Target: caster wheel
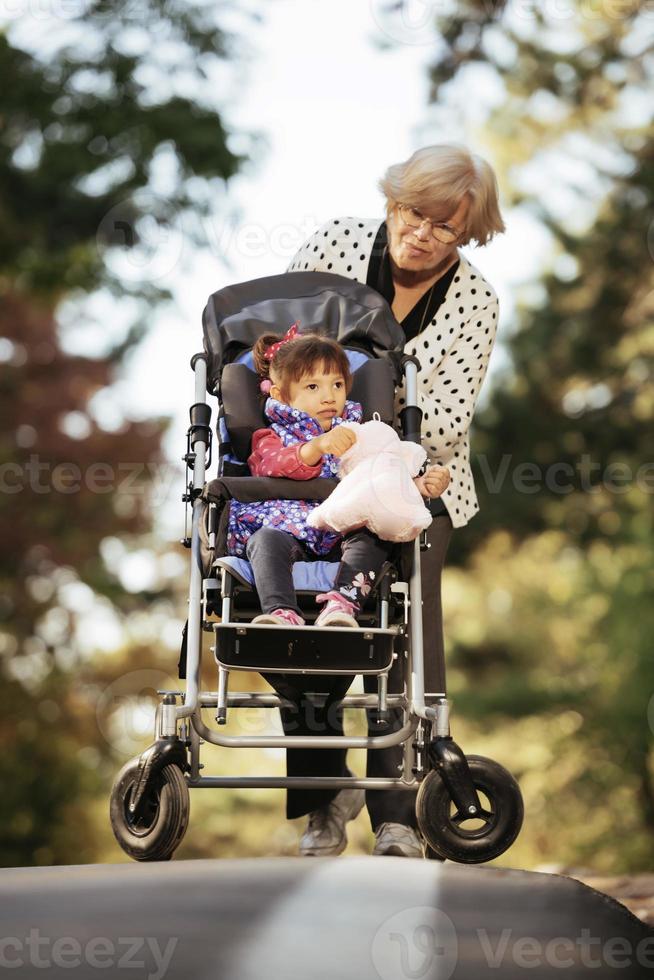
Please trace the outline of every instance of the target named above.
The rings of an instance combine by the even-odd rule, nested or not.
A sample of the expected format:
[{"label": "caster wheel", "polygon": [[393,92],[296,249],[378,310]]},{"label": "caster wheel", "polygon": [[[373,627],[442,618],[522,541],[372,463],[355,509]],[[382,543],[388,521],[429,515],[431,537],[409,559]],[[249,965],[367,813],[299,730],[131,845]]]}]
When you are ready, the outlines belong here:
[{"label": "caster wheel", "polygon": [[473,755],[466,757],[473,781],[483,807],[479,814],[471,818],[459,814],[439,773],[433,770],[423,780],[417,793],[416,808],[417,821],[427,846],[440,858],[466,864],[482,863],[494,859],[506,851],[516,839],[522,826],[524,810],[520,789],[514,778],[503,766],[488,758]]},{"label": "caster wheel", "polygon": [[446,860],[444,857],[439,854],[431,847],[425,841],[424,850],[424,855],[425,859],[430,860],[434,860],[442,862]]},{"label": "caster wheel", "polygon": [[138,774],[138,760],[131,760],[122,769],[115,780],[110,799],[110,818],[113,832],[119,845],[129,856],[138,861],[162,861],[169,860],[185,834],[189,820],[189,793],[186,781],[179,767],[173,764],[166,765],[158,774],[149,797],[142,800],[137,814],[130,814],[129,809]]}]

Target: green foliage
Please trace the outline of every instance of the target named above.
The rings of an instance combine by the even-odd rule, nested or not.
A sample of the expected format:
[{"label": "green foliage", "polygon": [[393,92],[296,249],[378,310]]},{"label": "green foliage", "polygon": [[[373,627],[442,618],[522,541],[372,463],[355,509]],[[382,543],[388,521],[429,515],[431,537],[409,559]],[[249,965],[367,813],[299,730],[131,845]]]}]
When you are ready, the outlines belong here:
[{"label": "green foliage", "polygon": [[[54,17],[50,45],[59,33],[61,40],[53,56],[33,55],[0,35],[0,75],[12,81],[0,90],[0,214],[4,232],[0,249],[0,275],[23,291],[59,296],[78,288],[89,290],[106,283],[121,291],[125,286],[111,274],[105,262],[107,247],[139,244],[139,220],[150,215],[165,225],[187,207],[200,212],[209,205],[211,182],[224,182],[237,171],[244,157],[229,150],[227,133],[209,86],[210,71],[226,56],[227,38],[213,21],[209,7],[195,4],[174,5],[163,0],[145,0],[139,3],[90,3],[84,13],[62,24]],[[162,153],[174,177],[164,193],[153,180],[153,166]],[[202,182],[189,189],[190,177],[201,178]],[[195,90],[193,98],[180,93]]]},{"label": "green foliage", "polygon": [[[110,263],[114,249],[143,249],[142,228],[146,219],[170,229],[187,208],[201,215],[245,159],[228,146],[230,136],[216,106],[214,73],[235,43],[217,27],[213,5],[149,0],[123,3],[90,2],[81,14],[67,19],[51,11],[40,39],[38,16],[14,26],[0,42],[0,224],[0,400],[2,467],[0,498],[0,665],[3,739],[0,864],[47,864],[91,861],[98,849],[98,819],[107,824],[106,793],[120,761],[101,729],[95,710],[102,695],[103,622],[123,630],[136,602],[101,558],[102,543],[113,540],[135,541],[151,527],[151,468],[164,462],[161,444],[168,420],[129,421],[110,431],[97,421],[90,401],[113,382],[126,354],[142,337],[154,305],[167,297],[166,287],[144,275],[140,281],[123,282]],[[77,298],[101,286],[131,300],[136,320],[102,358],[71,356],[61,344],[56,308],[63,299]],[[83,691],[78,677],[83,663],[80,632],[97,657]],[[139,609],[165,599],[165,591],[139,596]],[[153,653],[134,644],[130,652],[141,666]]]},{"label": "green foliage", "polygon": [[4,678],[1,689],[2,731],[4,750],[0,764],[0,779],[3,789],[0,799],[0,820],[3,830],[0,842],[0,866],[45,865],[67,863],[73,859],[81,863],[92,860],[95,849],[93,825],[85,811],[82,801],[97,794],[101,788],[101,781],[94,769],[98,753],[94,747],[85,743],[89,728],[78,715],[69,677],[55,669],[48,678],[47,690],[29,691],[20,683]]},{"label": "green foliage", "polygon": [[[110,362],[66,355],[60,348],[53,314],[22,296],[6,294],[0,313],[0,330],[14,351],[7,363],[0,365],[0,408],[5,427],[1,437],[3,468],[3,491],[0,495],[0,521],[4,545],[0,559],[0,579],[3,601],[0,620],[19,644],[39,633],[35,626],[59,601],[52,583],[56,569],[67,565],[98,586],[103,565],[100,556],[100,543],[109,535],[142,533],[150,524],[148,485],[150,468],[162,463],[161,439],[168,423],[163,420],[144,423],[127,422],[117,433],[104,430],[86,410],[91,396],[111,382],[113,369]],[[72,416],[83,425],[84,438],[76,438],[66,432],[64,421]],[[127,484],[128,473],[138,478],[131,488]],[[69,643],[69,635],[63,634],[60,642]]]},{"label": "green foliage", "polygon": [[[447,49],[430,71],[436,100],[464,81],[470,67],[482,68],[505,86],[505,99],[490,113],[481,136],[498,168],[504,197],[545,225],[553,241],[551,263],[539,276],[538,290],[518,297],[516,322],[499,337],[511,363],[492,389],[486,410],[476,414],[472,448],[481,512],[454,544],[444,600],[451,651],[450,688],[460,713],[483,741],[476,749],[498,757],[519,775],[528,804],[525,829],[507,862],[583,864],[609,871],[653,867],[654,795],[652,744],[654,677],[651,654],[653,569],[652,526],[653,457],[651,364],[654,351],[651,296],[654,277],[651,231],[653,183],[651,109],[638,121],[627,111],[632,97],[652,82],[651,63],[639,38],[639,3],[620,10],[569,8],[564,45],[555,9],[524,8],[522,18],[500,5],[465,2],[439,24]],[[587,214],[583,224],[574,210]]]}]

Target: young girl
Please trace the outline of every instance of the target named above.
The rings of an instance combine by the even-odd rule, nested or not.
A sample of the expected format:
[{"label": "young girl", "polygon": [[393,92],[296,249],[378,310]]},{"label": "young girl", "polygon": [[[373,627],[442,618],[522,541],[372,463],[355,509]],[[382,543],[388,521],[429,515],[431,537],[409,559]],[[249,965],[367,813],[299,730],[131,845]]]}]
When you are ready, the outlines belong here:
[{"label": "young girl", "polygon": [[[268,395],[264,410],[271,426],[254,432],[248,465],[252,476],[284,477],[299,480],[337,476],[338,460],[357,440],[351,428],[341,426],[342,421],[362,421],[362,407],[346,399],[352,382],[346,353],[337,342],[314,334],[299,335],[295,324],[282,338],[271,334],[262,336],[253,349],[254,367],[262,378],[261,390]],[[306,526],[306,518],[319,502],[308,500],[270,500],[253,503],[231,501],[227,541],[229,554],[245,557],[250,561],[263,613],[252,622],[304,626],[293,585],[292,566],[296,560],[340,559],[333,590],[315,597],[324,606],[315,622],[316,626],[357,626],[356,616],[394,546],[363,528],[343,536]],[[436,475],[418,484],[425,497],[434,495]],[[442,492],[442,474],[437,482]]]}]

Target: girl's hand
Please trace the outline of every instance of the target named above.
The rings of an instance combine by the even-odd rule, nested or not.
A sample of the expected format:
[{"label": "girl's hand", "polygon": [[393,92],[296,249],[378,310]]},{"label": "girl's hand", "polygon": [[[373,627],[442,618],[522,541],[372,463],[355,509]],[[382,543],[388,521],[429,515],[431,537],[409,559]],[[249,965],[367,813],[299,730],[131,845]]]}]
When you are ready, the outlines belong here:
[{"label": "girl's hand", "polygon": [[422,495],[427,498],[435,498],[441,496],[450,483],[450,474],[448,468],[438,465],[433,465],[421,476],[416,478],[414,482]]},{"label": "girl's hand", "polygon": [[319,449],[321,454],[329,454],[340,457],[356,443],[357,439],[354,429],[343,426],[337,426],[325,433],[311,440],[311,446]]},{"label": "girl's hand", "polygon": [[356,434],[350,427],[338,426],[320,436],[315,437],[302,445],[299,451],[300,458],[309,466],[316,466],[324,454],[331,454],[338,457],[344,454],[356,441]]}]

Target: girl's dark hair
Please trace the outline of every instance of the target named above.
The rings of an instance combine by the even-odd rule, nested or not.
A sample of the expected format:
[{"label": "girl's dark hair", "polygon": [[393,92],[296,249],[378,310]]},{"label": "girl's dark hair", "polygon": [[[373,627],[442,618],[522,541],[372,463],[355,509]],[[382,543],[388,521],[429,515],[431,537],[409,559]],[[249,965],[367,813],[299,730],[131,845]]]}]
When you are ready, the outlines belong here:
[{"label": "girl's dark hair", "polygon": [[352,379],[346,352],[338,342],[316,334],[300,335],[282,344],[275,353],[271,361],[267,360],[264,355],[269,346],[281,340],[283,335],[265,334],[258,339],[253,349],[253,357],[255,369],[262,379],[269,379],[287,394],[290,382],[297,381],[320,365],[326,370],[341,374],[345,380],[346,392],[350,391]]}]

